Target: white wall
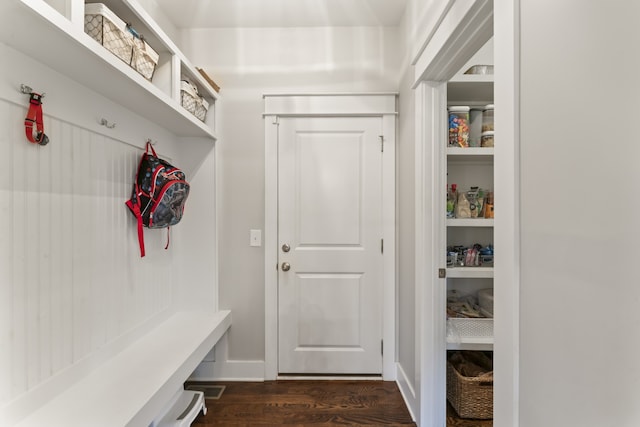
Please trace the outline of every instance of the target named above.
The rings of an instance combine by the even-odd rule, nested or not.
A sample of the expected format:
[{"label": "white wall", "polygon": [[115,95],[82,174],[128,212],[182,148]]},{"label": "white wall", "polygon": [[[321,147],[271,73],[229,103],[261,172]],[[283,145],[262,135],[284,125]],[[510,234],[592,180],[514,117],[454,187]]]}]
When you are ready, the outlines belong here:
[{"label": "white wall", "polygon": [[[199,307],[215,307],[214,286],[206,283],[202,266],[195,266],[186,261],[177,262],[176,250],[187,250],[180,224],[172,229],[172,246],[165,252],[166,235],[164,230],[145,230],[146,257],[140,259],[135,220],[123,203],[130,197],[134,176],[146,137],[157,141],[156,149],[179,165],[201,163],[189,158],[189,146],[200,158],[210,158],[212,145],[202,148],[201,141],[178,141],[172,134],[28,57],[0,43],[0,143],[5,164],[0,171],[0,370],[0,425],[16,418],[50,398],[104,360],[107,356],[142,334],[178,307],[185,294],[198,298]],[[23,125],[29,97],[19,92],[21,82],[46,95],[43,103],[45,132],[51,140],[47,146],[41,147],[26,141]],[[183,227],[194,229],[188,223],[198,220],[199,236],[214,236],[214,228],[188,212],[189,201]],[[193,205],[206,205],[206,192],[197,188],[190,198]],[[206,169],[214,166],[205,162],[196,183],[207,186]],[[193,277],[177,274],[178,267],[198,275],[199,281],[193,285]],[[98,123],[102,117],[118,125],[109,130]],[[213,249],[206,249],[198,255],[212,257]],[[194,179],[196,170],[191,168],[189,177]]]},{"label": "white wall", "polygon": [[413,20],[415,16],[413,8],[415,2],[409,2],[400,27],[400,44],[404,54],[402,60],[403,72],[400,82],[397,157],[397,186],[396,190],[397,216],[397,319],[397,351],[398,383],[412,413],[419,418],[419,375],[416,336],[416,299],[417,295],[415,283],[415,137],[415,104],[412,86],[414,77],[414,71],[410,64],[414,37]]},{"label": "white wall", "polygon": [[[640,344],[637,315],[640,304],[640,274],[637,269],[640,201],[636,193],[640,152],[635,118],[640,94],[638,79],[640,57],[634,50],[640,43],[640,35],[636,29],[640,3],[634,0],[619,0],[604,2],[521,0],[521,78],[520,82],[521,168],[520,206],[521,210],[520,367],[520,427],[558,426],[629,427],[640,425],[639,389],[640,379]],[[496,219],[500,211],[500,200],[496,204]]]},{"label": "white wall", "polygon": [[[264,127],[262,118],[264,93],[383,91],[397,91],[400,72],[400,61],[398,49],[398,32],[396,28],[346,28],[264,28],[191,30],[182,32],[185,54],[220,84],[222,99],[219,110],[218,176],[219,196],[219,249],[220,308],[232,310],[234,318],[228,339],[229,359],[248,363],[254,367],[264,362],[264,248],[249,247],[249,229],[264,229]],[[204,369],[203,376],[212,375]]]}]

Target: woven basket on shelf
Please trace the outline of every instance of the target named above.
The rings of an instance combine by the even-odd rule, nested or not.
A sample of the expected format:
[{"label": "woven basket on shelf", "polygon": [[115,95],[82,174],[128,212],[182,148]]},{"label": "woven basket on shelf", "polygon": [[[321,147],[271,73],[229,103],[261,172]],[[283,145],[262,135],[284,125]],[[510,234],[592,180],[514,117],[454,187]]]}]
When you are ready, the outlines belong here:
[{"label": "woven basket on shelf", "polygon": [[491,372],[475,377],[466,377],[461,375],[450,362],[447,362],[447,399],[461,418],[480,419],[493,419],[493,373]]}]

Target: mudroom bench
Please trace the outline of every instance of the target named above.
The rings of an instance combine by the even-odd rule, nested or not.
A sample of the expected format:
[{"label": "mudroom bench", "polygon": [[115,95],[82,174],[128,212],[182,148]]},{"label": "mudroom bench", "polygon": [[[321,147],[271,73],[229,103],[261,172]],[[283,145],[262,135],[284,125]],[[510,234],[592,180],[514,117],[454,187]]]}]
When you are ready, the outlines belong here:
[{"label": "mudroom bench", "polygon": [[131,344],[40,408],[18,423],[18,427],[87,427],[143,427],[154,425],[159,416],[166,412],[177,392],[181,390],[184,382],[231,325],[231,311],[219,311],[214,313],[198,312],[177,312]]}]

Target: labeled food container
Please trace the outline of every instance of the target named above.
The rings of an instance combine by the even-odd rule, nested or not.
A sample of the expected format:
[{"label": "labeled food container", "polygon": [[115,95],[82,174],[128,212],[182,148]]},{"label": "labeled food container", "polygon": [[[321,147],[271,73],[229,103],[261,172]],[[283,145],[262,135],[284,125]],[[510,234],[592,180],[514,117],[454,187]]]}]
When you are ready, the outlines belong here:
[{"label": "labeled food container", "polygon": [[482,132],[490,131],[494,131],[494,104],[489,104],[484,107],[482,118]]},{"label": "labeled food container", "polygon": [[480,147],[481,145],[482,122],[483,114],[483,108],[471,108],[469,115],[469,147]]},{"label": "labeled food container", "polygon": [[466,106],[453,106],[449,108],[449,138],[448,145],[454,147],[469,147],[469,117],[470,107]]},{"label": "labeled food container", "polygon": [[481,141],[481,147],[494,147],[494,131],[484,131],[486,132],[482,132]]}]

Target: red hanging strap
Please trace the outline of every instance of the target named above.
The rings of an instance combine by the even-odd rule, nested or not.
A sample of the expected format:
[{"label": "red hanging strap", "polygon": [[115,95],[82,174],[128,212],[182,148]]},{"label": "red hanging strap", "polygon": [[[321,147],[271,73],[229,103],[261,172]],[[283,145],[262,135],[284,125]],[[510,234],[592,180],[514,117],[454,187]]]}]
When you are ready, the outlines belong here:
[{"label": "red hanging strap", "polygon": [[44,131],[42,107],[42,95],[32,92],[30,95],[29,109],[25,121],[25,133],[27,138],[30,142],[39,144],[40,145],[45,145],[49,142],[49,138],[45,135]]},{"label": "red hanging strap", "polygon": [[[136,204],[130,200],[126,201],[125,203],[133,213],[137,220],[137,228],[139,244],[141,257],[145,256],[144,234],[143,225],[142,215],[140,209],[137,197],[136,198]],[[136,185],[136,191],[138,190]]]}]

